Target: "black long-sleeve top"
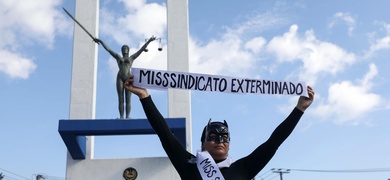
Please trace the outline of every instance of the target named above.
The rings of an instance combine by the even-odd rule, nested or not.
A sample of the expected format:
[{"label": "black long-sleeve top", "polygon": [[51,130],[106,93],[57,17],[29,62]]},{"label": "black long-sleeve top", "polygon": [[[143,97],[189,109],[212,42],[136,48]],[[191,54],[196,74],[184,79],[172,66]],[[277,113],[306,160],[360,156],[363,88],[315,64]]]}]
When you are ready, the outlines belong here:
[{"label": "black long-sleeve top", "polygon": [[[268,140],[259,146],[251,153],[249,155],[238,160],[233,163],[228,167],[219,168],[220,170],[226,180],[249,180],[254,178],[265,166],[273,156],[278,148],[291,133],[297,124],[303,114],[304,113],[295,107],[294,109],[290,114],[274,131]],[[176,137],[172,134],[165,120],[156,107],[150,96],[140,100],[148,120],[158,136],[167,155],[180,176],[184,180],[200,180],[202,179],[197,167],[196,163],[190,163],[189,160],[195,158],[195,156],[187,151],[180,143]]]}]

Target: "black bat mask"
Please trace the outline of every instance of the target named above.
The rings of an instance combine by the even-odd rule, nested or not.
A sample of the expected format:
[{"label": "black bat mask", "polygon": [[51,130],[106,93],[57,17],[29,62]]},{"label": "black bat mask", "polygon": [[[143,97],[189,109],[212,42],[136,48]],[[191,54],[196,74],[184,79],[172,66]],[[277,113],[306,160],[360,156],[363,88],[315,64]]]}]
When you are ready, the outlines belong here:
[{"label": "black bat mask", "polygon": [[226,143],[230,142],[230,134],[228,129],[228,125],[226,121],[224,119],[224,122],[211,122],[211,119],[210,119],[207,126],[204,128],[201,139],[201,142],[211,141],[219,143],[228,142]]}]

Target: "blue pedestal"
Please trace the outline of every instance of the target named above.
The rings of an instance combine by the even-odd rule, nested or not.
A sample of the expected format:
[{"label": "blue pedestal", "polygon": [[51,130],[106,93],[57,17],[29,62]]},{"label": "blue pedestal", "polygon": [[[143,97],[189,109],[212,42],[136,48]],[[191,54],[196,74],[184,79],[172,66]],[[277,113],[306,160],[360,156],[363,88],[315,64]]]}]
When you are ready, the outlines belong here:
[{"label": "blue pedestal", "polygon": [[[87,120],[83,119],[81,120],[59,120],[59,128],[58,130],[72,158],[76,160],[85,159],[86,153],[86,136],[96,136],[119,135],[138,135],[155,134],[155,132],[149,123],[147,119],[133,119],[129,120],[109,119],[99,119]],[[176,136],[183,146],[186,147],[186,135],[185,118],[166,118],[166,121],[172,132]]]}]

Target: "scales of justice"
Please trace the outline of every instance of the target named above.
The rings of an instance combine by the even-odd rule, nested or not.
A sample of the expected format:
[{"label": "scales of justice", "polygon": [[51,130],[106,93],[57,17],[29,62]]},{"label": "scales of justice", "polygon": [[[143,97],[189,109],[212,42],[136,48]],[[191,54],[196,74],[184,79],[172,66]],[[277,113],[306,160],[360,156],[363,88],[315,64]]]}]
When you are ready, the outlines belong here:
[{"label": "scales of justice", "polygon": [[[122,120],[130,117],[130,100],[130,95],[121,90],[121,82],[128,79],[128,75],[133,61],[143,52],[148,52],[147,45],[151,42],[157,40],[159,44],[158,50],[162,52],[161,38],[152,37],[145,40],[145,44],[136,52],[132,55],[128,54],[128,49],[122,47],[122,56],[111,50],[102,40],[95,38],[98,33],[99,1],[93,0],[75,1],[75,18],[64,8],[65,12],[75,21],[74,33],[71,90],[69,119],[59,120],[59,126],[58,130],[67,148],[66,180],[94,180],[123,179],[127,180],[142,179],[164,179],[179,180],[180,178],[167,157],[152,157],[132,158],[130,153],[129,158],[99,159],[94,159],[94,136],[127,135],[135,135],[156,134],[146,119],[136,119]],[[123,72],[119,70],[117,79],[118,97],[118,106],[120,118],[106,119],[95,119],[96,103],[97,53],[98,45],[102,45],[117,61],[129,62],[123,66]],[[179,1],[167,0],[167,31],[168,43],[167,47],[168,70],[175,71],[188,72],[188,0]],[[192,148],[190,102],[190,91],[168,89],[168,116],[166,120],[171,130],[190,153]]]}]

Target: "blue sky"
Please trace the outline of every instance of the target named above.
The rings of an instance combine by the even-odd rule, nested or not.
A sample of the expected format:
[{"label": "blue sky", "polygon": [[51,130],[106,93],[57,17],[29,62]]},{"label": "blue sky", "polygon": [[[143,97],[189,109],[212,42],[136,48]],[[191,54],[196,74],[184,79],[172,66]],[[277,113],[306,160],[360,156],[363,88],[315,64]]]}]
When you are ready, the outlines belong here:
[{"label": "blue sky", "polygon": [[[290,180],[309,180],[348,179],[361,180],[390,178],[389,132],[390,122],[390,72],[390,17],[388,13],[389,1],[339,1],[333,0],[325,2],[303,0],[285,1],[215,1],[189,1],[190,47],[190,72],[229,76],[291,81],[305,81],[316,90],[316,100],[305,113],[298,126],[257,178],[266,180],[280,178],[270,170],[278,167],[292,170],[282,178]],[[0,171],[9,179],[31,179],[37,174],[44,174],[51,179],[64,179],[66,164],[66,148],[57,130],[59,119],[68,119],[69,109],[73,35],[73,21],[63,12],[62,7],[74,14],[74,1],[51,0],[19,1],[5,0],[0,2],[0,91]],[[232,138],[230,155],[234,160],[245,156],[267,139],[277,125],[285,118],[295,105],[298,97],[270,95],[242,95],[192,91],[193,151],[200,149],[200,131],[209,118],[228,121]],[[157,51],[158,43],[150,43],[149,53],[143,53],[134,63],[135,67],[166,70],[166,10],[165,1],[142,1],[108,0],[100,2],[100,18],[99,37],[118,53],[124,43],[131,47],[130,53],[135,51],[144,43],[144,39],[153,35],[162,38],[163,51]],[[135,137],[131,136],[95,137],[95,158],[103,158],[165,156],[157,138],[152,135]],[[114,119],[118,117],[115,84],[117,69],[114,59],[100,46],[98,56],[96,119]],[[167,92],[151,90],[152,96],[163,115],[167,116]],[[137,98],[133,95],[131,116],[136,119],[145,117]],[[360,172],[366,170],[375,172]],[[328,172],[308,171],[317,170]]]}]

